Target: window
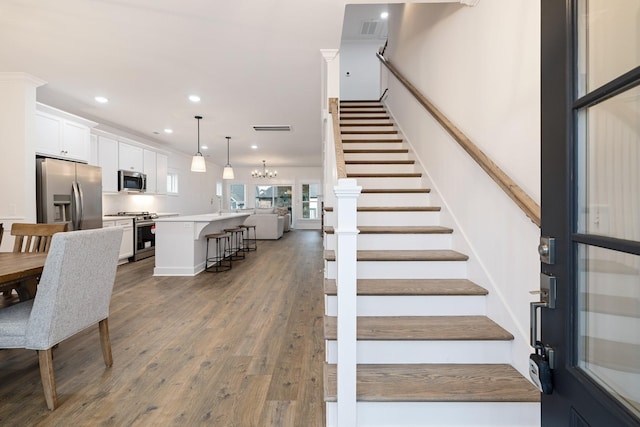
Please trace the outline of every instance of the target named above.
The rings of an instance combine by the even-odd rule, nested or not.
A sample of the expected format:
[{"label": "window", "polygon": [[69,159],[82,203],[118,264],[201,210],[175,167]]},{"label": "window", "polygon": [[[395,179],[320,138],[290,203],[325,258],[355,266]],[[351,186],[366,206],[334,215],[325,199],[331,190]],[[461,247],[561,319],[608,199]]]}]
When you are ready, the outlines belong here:
[{"label": "window", "polygon": [[230,196],[230,209],[241,209],[245,208],[246,204],[246,197],[245,184],[230,184],[229,188]]},{"label": "window", "polygon": [[170,194],[178,194],[178,173],[174,171],[169,171],[167,174],[167,193]]},{"label": "window", "polygon": [[285,185],[263,186],[257,185],[255,195],[256,193],[255,207],[258,208],[283,207],[291,211],[292,185]]},{"label": "window", "polygon": [[318,219],[318,184],[302,184],[302,219]]}]

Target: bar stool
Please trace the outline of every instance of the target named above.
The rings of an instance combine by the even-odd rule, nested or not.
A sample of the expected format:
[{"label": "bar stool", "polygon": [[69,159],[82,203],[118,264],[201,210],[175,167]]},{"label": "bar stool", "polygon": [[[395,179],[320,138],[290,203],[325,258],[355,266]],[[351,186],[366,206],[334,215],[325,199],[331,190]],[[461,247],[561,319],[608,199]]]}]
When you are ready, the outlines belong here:
[{"label": "bar stool", "polygon": [[[207,243],[205,265],[205,271],[210,272],[220,272],[230,270],[232,267],[232,258],[228,255],[231,242],[231,233],[215,233],[206,235]],[[214,256],[209,257],[209,239],[215,239],[216,252]]]},{"label": "bar stool", "polygon": [[229,253],[230,258],[235,261],[245,259],[243,247],[243,233],[244,229],[240,227],[234,227],[236,228],[225,229],[224,231],[231,234],[231,245]]},{"label": "bar stool", "polygon": [[[243,249],[245,252],[252,251],[256,251],[257,249],[256,226],[257,225],[241,225],[240,227],[246,231],[246,237],[243,237],[244,244]],[[253,231],[253,238],[251,238],[250,232]]]}]

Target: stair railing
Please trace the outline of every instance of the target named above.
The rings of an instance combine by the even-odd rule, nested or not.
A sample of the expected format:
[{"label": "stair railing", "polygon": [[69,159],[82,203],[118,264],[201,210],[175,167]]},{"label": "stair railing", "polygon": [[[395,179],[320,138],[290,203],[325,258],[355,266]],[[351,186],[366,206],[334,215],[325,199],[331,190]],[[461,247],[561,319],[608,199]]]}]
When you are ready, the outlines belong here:
[{"label": "stair railing", "polygon": [[[337,321],[337,427],[352,427],[356,425],[356,381],[357,377],[356,348],[356,331],[357,277],[356,273],[357,255],[357,200],[361,192],[356,180],[347,178],[340,128],[338,99],[331,97],[329,111],[332,116],[330,127],[333,131],[333,138],[336,174],[332,191],[335,196],[334,207],[334,233],[336,242],[335,251],[336,278],[338,306]],[[327,159],[333,157],[333,153],[326,152]],[[331,151],[330,146],[325,151]],[[331,164],[324,167],[333,167]]]},{"label": "stair railing", "polygon": [[413,85],[381,54],[377,53],[377,57],[386,67],[405,87],[416,99],[433,117],[459,144],[499,186],[520,208],[531,221],[539,227],[541,226],[540,210],[540,206],[523,190],[501,169],[476,145],[459,129],[440,111]]}]

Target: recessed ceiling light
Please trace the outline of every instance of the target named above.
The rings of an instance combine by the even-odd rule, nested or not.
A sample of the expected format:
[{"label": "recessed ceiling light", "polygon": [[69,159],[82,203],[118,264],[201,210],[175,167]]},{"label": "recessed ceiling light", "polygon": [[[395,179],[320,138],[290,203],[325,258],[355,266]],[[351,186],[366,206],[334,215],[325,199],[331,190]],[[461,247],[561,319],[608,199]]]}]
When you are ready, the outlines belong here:
[{"label": "recessed ceiling light", "polygon": [[389,15],[388,12],[382,12],[380,15],[381,18],[383,19],[387,19]]},{"label": "recessed ceiling light", "polygon": [[205,150],[208,149],[208,146],[204,145],[201,145],[200,148]]},{"label": "recessed ceiling light", "polygon": [[254,150],[258,149],[258,146],[256,145],[251,145],[250,148]]},{"label": "recessed ceiling light", "polygon": [[165,133],[169,134],[173,133],[173,130],[169,128],[165,128],[164,131]]},{"label": "recessed ceiling light", "polygon": [[97,96],[93,99],[99,103],[107,103],[109,102],[108,98],[101,96]]},{"label": "recessed ceiling light", "polygon": [[192,102],[194,102],[195,103],[200,102],[201,98],[197,95],[189,95],[188,99]]}]

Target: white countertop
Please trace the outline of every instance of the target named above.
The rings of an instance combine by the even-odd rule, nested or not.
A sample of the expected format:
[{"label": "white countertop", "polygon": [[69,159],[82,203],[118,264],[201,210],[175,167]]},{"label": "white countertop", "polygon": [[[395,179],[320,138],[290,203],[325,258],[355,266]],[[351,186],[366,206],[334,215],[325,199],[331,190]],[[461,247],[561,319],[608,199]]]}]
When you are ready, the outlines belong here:
[{"label": "white countertop", "polygon": [[154,221],[159,222],[210,222],[223,220],[231,218],[240,217],[246,217],[250,215],[247,213],[210,213],[206,214],[192,215],[172,217],[166,217],[158,218]]}]

